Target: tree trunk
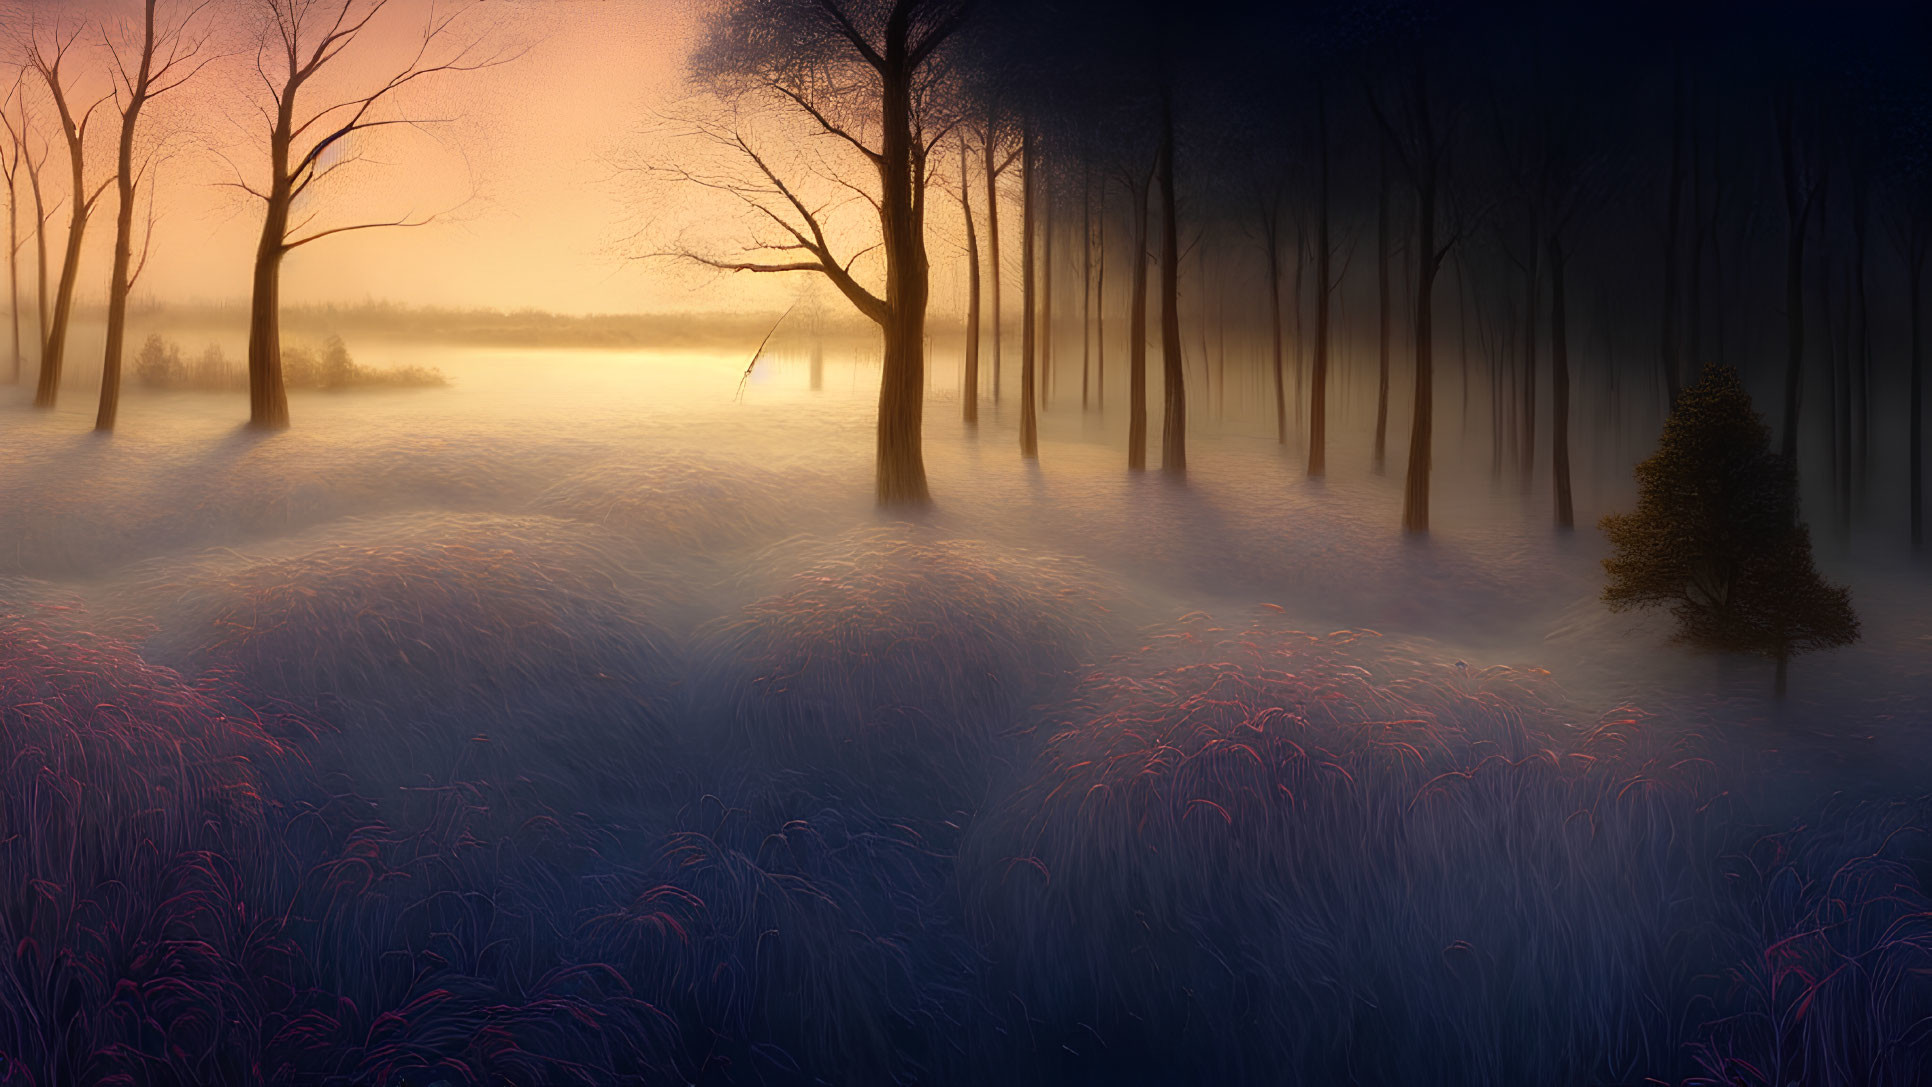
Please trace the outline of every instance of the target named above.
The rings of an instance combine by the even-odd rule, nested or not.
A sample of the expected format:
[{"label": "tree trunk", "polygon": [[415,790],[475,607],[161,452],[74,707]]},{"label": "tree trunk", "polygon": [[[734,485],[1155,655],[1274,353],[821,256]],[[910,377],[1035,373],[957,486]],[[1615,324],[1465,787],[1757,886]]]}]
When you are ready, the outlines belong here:
[{"label": "tree trunk", "polygon": [[36,323],[37,365],[43,359],[50,331],[51,319],[49,308],[48,273],[49,265],[45,226],[49,217],[45,209],[42,187],[39,180],[38,167],[27,157],[31,189],[33,193],[36,218],[35,232],[36,250]]},{"label": "tree trunk", "polygon": [[1021,161],[1022,183],[1022,409],[1019,437],[1022,456],[1027,459],[1038,459],[1036,390],[1036,316],[1035,203],[1034,188],[1036,179],[1033,144],[1030,127],[1023,131]]},{"label": "tree trunk", "polygon": [[980,319],[981,297],[980,293],[979,250],[973,215],[971,210],[968,159],[965,141],[963,135],[960,142],[961,178],[961,206],[968,248],[968,306],[963,376],[962,409],[963,422],[970,427],[978,424]]},{"label": "tree trunk", "polygon": [[1660,355],[1669,403],[1674,406],[1681,391],[1682,381],[1678,327],[1679,288],[1678,235],[1685,170],[1682,155],[1685,103],[1685,78],[1681,65],[1676,74],[1673,96],[1670,168],[1665,231],[1663,290]]},{"label": "tree trunk", "polygon": [[1798,431],[1803,385],[1803,364],[1805,329],[1804,263],[1808,223],[1818,185],[1804,186],[1799,178],[1794,129],[1795,104],[1788,90],[1774,99],[1787,218],[1786,258],[1787,360],[1784,388],[1784,413],[1781,448],[1783,454],[1795,467],[1798,453]]},{"label": "tree trunk", "polygon": [[127,303],[131,285],[131,244],[135,191],[133,148],[140,115],[149,91],[155,47],[155,22],[156,0],[146,0],[144,7],[144,38],[140,64],[122,113],[117,162],[117,217],[102,374],[96,430],[110,430],[115,426],[123,363]]},{"label": "tree trunk", "polygon": [[1416,74],[1416,99],[1422,133],[1417,183],[1418,204],[1414,346],[1415,358],[1415,398],[1405,490],[1403,526],[1410,533],[1426,533],[1430,526],[1430,501],[1433,419],[1433,287],[1440,263],[1435,234],[1438,167],[1434,133],[1428,122],[1426,80],[1419,65]]},{"label": "tree trunk", "polygon": [[91,206],[85,195],[84,146],[69,114],[64,99],[57,98],[69,147],[71,174],[69,231],[51,322],[47,332],[35,400],[36,408],[50,409],[56,406],[62,374],[66,342],[70,324],[83,244]]},{"label": "tree trunk", "polygon": [[[1309,447],[1307,473],[1312,479],[1325,476],[1326,425],[1331,279],[1331,258],[1328,130],[1325,98],[1318,83],[1316,99],[1318,130],[1318,158],[1316,268],[1316,331],[1310,389]],[[1277,321],[1277,352],[1279,326]]]},{"label": "tree trunk", "polygon": [[1302,307],[1307,253],[1306,224],[1303,217],[1297,216],[1294,250],[1295,256],[1295,267],[1290,286],[1291,310],[1291,341],[1293,349],[1292,386],[1289,398],[1289,417],[1298,423],[1304,393],[1305,371],[1304,346],[1307,338]]},{"label": "tree trunk", "polygon": [[1107,371],[1105,360],[1105,311],[1106,229],[1107,223],[1105,186],[1103,181],[1101,192],[1101,206],[1095,229],[1095,285],[1094,292],[1095,372],[1096,384],[1095,393],[1096,405],[1104,414],[1105,402],[1105,379]]},{"label": "tree trunk", "polygon": [[1149,179],[1143,176],[1135,180],[1131,194],[1132,212],[1134,218],[1130,259],[1132,269],[1129,340],[1130,372],[1130,413],[1128,437],[1128,465],[1131,470],[1145,470],[1147,463],[1147,442],[1148,420],[1146,379],[1147,361],[1147,278],[1149,218]]},{"label": "tree trunk", "polygon": [[1202,388],[1203,400],[1211,406],[1220,378],[1211,371],[1208,319],[1208,299],[1212,292],[1208,283],[1209,269],[1206,257],[1206,246],[1197,244],[1196,249],[1199,290],[1196,321],[1199,344],[1199,356],[1202,375]]},{"label": "tree trunk", "polygon": [[1552,464],[1556,525],[1562,529],[1572,529],[1575,523],[1572,494],[1569,437],[1570,374],[1568,369],[1564,254],[1559,234],[1553,230],[1549,239],[1551,296],[1552,438]]},{"label": "tree trunk", "polygon": [[1781,440],[1781,450],[1784,456],[1795,464],[1798,451],[1798,426],[1802,395],[1805,325],[1804,312],[1804,273],[1805,227],[1802,222],[1793,222],[1787,239],[1786,256],[1787,358],[1784,386],[1784,416]]},{"label": "tree trunk", "polygon": [[116,219],[116,237],[109,291],[105,346],[100,391],[95,429],[109,432],[115,427],[122,374],[127,306],[130,291],[131,239],[134,192],[132,181],[132,129],[123,134],[120,157],[119,206]]},{"label": "tree trunk", "polygon": [[1533,479],[1537,425],[1537,354],[1540,329],[1538,300],[1541,275],[1541,250],[1540,227],[1533,224],[1529,259],[1525,268],[1524,377],[1520,392],[1521,400],[1520,406],[1522,433],[1520,448],[1522,485],[1527,491]]},{"label": "tree trunk", "polygon": [[289,426],[289,415],[280,357],[279,320],[279,272],[285,252],[283,248],[288,212],[285,199],[279,202],[272,199],[266,216],[253,273],[248,350],[248,365],[251,426],[265,429],[280,429]]},{"label": "tree trunk", "polygon": [[1273,393],[1278,444],[1285,445],[1287,436],[1287,415],[1285,385],[1281,295],[1281,282],[1278,225],[1275,214],[1272,210],[1263,220],[1268,287],[1270,299]]},{"label": "tree trunk", "polygon": [[1054,236],[1053,201],[1050,181],[1046,181],[1039,193],[1040,204],[1039,221],[1041,240],[1041,266],[1039,271],[1040,309],[1038,341],[1040,379],[1039,408],[1043,412],[1049,404],[1053,381],[1053,321],[1052,312],[1054,272]]},{"label": "tree trunk", "polygon": [[1923,236],[1928,230],[1924,223],[1915,223],[1913,228],[1916,235],[1908,269],[1909,340],[1908,445],[1909,467],[1909,527],[1912,546],[1916,549],[1924,544],[1923,517],[1923,335],[1922,331],[1925,302],[1923,284],[1927,245]]},{"label": "tree trunk", "polygon": [[[19,304],[19,250],[17,204],[17,173],[8,176],[9,190],[9,308],[11,327],[12,383],[18,384],[21,379],[23,365],[21,348]],[[25,155],[24,147],[19,154]]]},{"label": "tree trunk", "polygon": [[1868,198],[1863,174],[1854,180],[1852,193],[1853,231],[1854,238],[1852,299],[1854,326],[1852,355],[1848,362],[1846,475],[1848,507],[1864,488],[1867,456],[1870,337],[1869,298],[1866,277],[1866,242],[1868,226]]},{"label": "tree trunk", "polygon": [[1687,343],[1689,350],[1690,372],[1687,376],[1694,378],[1703,366],[1702,308],[1703,304],[1703,255],[1708,235],[1713,228],[1704,215],[1701,127],[1693,104],[1689,124],[1690,212],[1692,225],[1687,282]]},{"label": "tree trunk", "polygon": [[1840,528],[1849,534],[1852,511],[1851,488],[1851,380],[1854,354],[1853,271],[1848,265],[1844,270],[1841,305],[1838,321],[1838,364],[1833,368],[1833,462],[1835,489],[1839,500]]},{"label": "tree trunk", "polygon": [[1390,208],[1391,186],[1387,138],[1385,134],[1378,140],[1378,187],[1376,221],[1377,241],[1378,327],[1378,389],[1373,457],[1373,464],[1377,471],[1383,470],[1386,460],[1386,446],[1390,385],[1391,294],[1389,268],[1390,262]]},{"label": "tree trunk", "polygon": [[248,351],[250,425],[261,429],[280,429],[289,426],[289,414],[280,355],[279,320],[279,274],[287,249],[292,183],[288,177],[293,127],[293,94],[284,94],[271,140],[271,181],[253,274]]},{"label": "tree trunk", "polygon": [[1171,93],[1164,88],[1161,104],[1161,144],[1159,160],[1159,177],[1164,238],[1162,256],[1161,309],[1164,391],[1162,470],[1171,475],[1185,475],[1187,463],[1187,410],[1178,301],[1179,247],[1175,181],[1175,146]]},{"label": "tree trunk", "polygon": [[987,202],[988,296],[990,319],[992,379],[991,395],[995,406],[1000,402],[1002,387],[1002,329],[1000,241],[995,136],[997,129],[993,115],[989,111],[984,151]]},{"label": "tree trunk", "polygon": [[1083,173],[1082,230],[1082,346],[1081,405],[1083,414],[1089,406],[1091,360],[1092,304],[1093,225],[1091,196],[1092,192],[1091,177]]},{"label": "tree trunk", "polygon": [[[923,406],[925,382],[925,324],[929,293],[929,265],[925,244],[924,201],[926,162],[917,152],[911,117],[911,73],[900,66],[906,62],[896,46],[890,49],[882,84],[881,154],[879,158],[881,235],[886,259],[887,319],[877,421],[875,492],[880,507],[923,507],[931,501],[923,458]],[[889,38],[896,43],[901,32],[889,31]]]}]

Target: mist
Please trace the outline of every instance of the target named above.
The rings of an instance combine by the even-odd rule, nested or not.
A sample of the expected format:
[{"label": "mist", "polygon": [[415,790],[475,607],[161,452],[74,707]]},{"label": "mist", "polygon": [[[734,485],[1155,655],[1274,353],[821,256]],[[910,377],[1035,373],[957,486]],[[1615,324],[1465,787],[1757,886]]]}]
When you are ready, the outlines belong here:
[{"label": "mist", "polygon": [[[1566,11],[870,0],[116,3],[6,8],[17,349],[1,339],[0,594],[0,1069],[28,1083],[631,1084],[1920,1083],[1932,1061],[1931,587],[1923,541],[1924,71],[1898,44],[1924,19],[1877,4],[1830,19],[1793,6],[1739,29],[1717,12]],[[115,165],[145,12],[177,79],[128,130],[138,182]],[[54,88],[95,119],[68,141]],[[92,215],[72,234],[74,146]]]}]

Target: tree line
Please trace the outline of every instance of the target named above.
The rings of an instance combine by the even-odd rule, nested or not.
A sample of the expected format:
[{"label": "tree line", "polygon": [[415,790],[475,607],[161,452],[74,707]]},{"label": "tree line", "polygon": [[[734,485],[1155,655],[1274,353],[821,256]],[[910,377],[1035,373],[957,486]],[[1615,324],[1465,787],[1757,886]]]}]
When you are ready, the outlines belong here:
[{"label": "tree line", "polygon": [[[181,149],[180,134],[152,121],[153,105],[193,83],[224,79],[245,98],[255,163],[246,164],[224,149],[215,152],[234,174],[222,183],[259,205],[262,225],[251,277],[247,369],[251,426],[273,429],[289,425],[280,331],[280,281],[283,259],[295,250],[341,233],[426,224],[433,216],[356,218],[330,184],[344,171],[373,165],[365,144],[383,130],[433,123],[407,100],[408,89],[431,80],[506,63],[514,55],[488,46],[489,35],[474,27],[472,3],[410,11],[393,0],[131,0],[102,16],[29,7],[4,16],[15,74],[0,110],[7,135],[0,154],[9,207],[9,297],[12,380],[22,380],[21,264],[28,240],[35,284],[35,407],[52,410],[59,398],[87,234],[110,200],[115,213],[96,430],[113,430],[118,419],[130,295],[148,263],[154,241],[156,173]],[[406,35],[407,49],[392,49],[397,34]],[[54,222],[65,211],[64,237]]]},{"label": "tree line", "polygon": [[[1078,339],[1082,409],[1105,404],[1109,332],[1126,346],[1127,462],[1185,476],[1190,398],[1226,392],[1224,360],[1208,366],[1208,323],[1242,329],[1258,341],[1278,441],[1319,478],[1335,441],[1333,391],[1341,343],[1373,342],[1376,464],[1405,436],[1403,527],[1428,531],[1441,393],[1460,387],[1454,425],[1487,415],[1491,474],[1546,483],[1551,521],[1574,525],[1573,437],[1579,384],[1621,424],[1650,434],[1705,365],[1730,365],[1773,393],[1779,446],[1848,531],[1854,514],[1903,507],[1911,541],[1923,543],[1924,268],[1932,243],[1932,83],[1909,42],[1926,40],[1926,13],[1897,3],[1758,5],[1744,22],[1723,5],[1500,5],[1469,12],[1407,2],[1292,5],[906,0],[731,0],[714,13],[692,71],[706,94],[691,127],[719,156],[681,179],[732,194],[749,213],[740,250],[680,249],[681,256],[732,272],[807,272],[827,278],[885,337],[877,458],[881,503],[929,501],[920,449],[931,233],[957,230],[968,272],[963,420],[977,425],[982,402],[1019,399],[1019,455],[1038,457],[1037,417],[1073,366],[1053,353]],[[1016,205],[1020,276],[1014,285],[1002,255]],[[1109,306],[1108,282],[1129,284],[1125,307]],[[1019,344],[1004,333],[1017,293]]]}]

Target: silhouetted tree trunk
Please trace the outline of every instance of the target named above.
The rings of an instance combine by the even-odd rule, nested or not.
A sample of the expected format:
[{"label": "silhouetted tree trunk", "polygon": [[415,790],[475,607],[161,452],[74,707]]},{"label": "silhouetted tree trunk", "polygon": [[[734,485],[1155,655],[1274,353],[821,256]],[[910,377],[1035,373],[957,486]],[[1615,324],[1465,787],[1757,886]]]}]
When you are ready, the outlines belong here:
[{"label": "silhouetted tree trunk", "polygon": [[1415,398],[1405,490],[1404,529],[1415,534],[1429,531],[1433,420],[1433,287],[1441,259],[1435,255],[1436,179],[1431,166],[1418,186],[1418,263],[1415,305]]},{"label": "silhouetted tree trunk", "polygon": [[203,43],[188,38],[188,25],[200,9],[191,9],[177,24],[158,29],[156,23],[157,0],[144,0],[140,53],[132,73],[109,38],[125,97],[121,110],[116,179],[118,201],[102,373],[96,430],[110,430],[115,426],[121,382],[128,297],[146,261],[147,245],[151,242],[152,212],[148,239],[144,240],[141,266],[133,263],[132,238],[135,195],[148,164],[136,166],[134,154],[138,123],[147,102],[178,87],[194,76],[206,62],[196,63]]},{"label": "silhouetted tree trunk", "polygon": [[1302,305],[1305,294],[1304,287],[1308,248],[1305,216],[1297,214],[1294,250],[1295,266],[1290,288],[1292,325],[1293,363],[1292,371],[1293,381],[1287,416],[1298,422],[1304,394],[1306,364],[1305,355],[1306,329]]},{"label": "silhouetted tree trunk", "polygon": [[1090,173],[1083,171],[1082,198],[1082,307],[1081,311],[1082,337],[1081,405],[1083,413],[1089,408],[1090,374],[1091,365],[1093,232],[1092,197],[1092,183]]},{"label": "silhouetted tree trunk", "polygon": [[984,144],[984,158],[987,208],[988,294],[990,317],[992,380],[992,399],[996,405],[1000,402],[1002,391],[1002,300],[998,184],[998,177],[1013,163],[1017,150],[1009,154],[1003,162],[996,158],[997,114],[989,108]]},{"label": "silhouetted tree trunk", "polygon": [[1036,168],[1034,144],[1029,123],[1023,130],[1021,140],[1022,212],[1022,410],[1019,436],[1022,458],[1037,459],[1038,453],[1036,394],[1036,305],[1035,202]]},{"label": "silhouetted tree trunk", "polygon": [[1568,367],[1564,253],[1559,230],[1552,230],[1548,241],[1551,290],[1552,444],[1553,485],[1557,526],[1563,529],[1574,528],[1569,436],[1570,375]]},{"label": "silhouetted tree trunk", "polygon": [[35,239],[36,245],[36,333],[37,355],[43,355],[50,331],[51,317],[49,306],[48,274],[49,266],[46,225],[52,214],[46,209],[39,171],[45,160],[36,162],[28,151],[26,162],[36,215]]},{"label": "silhouetted tree trunk", "polygon": [[1906,267],[1909,338],[1908,443],[1908,515],[1911,544],[1916,549],[1923,545],[1924,454],[1923,445],[1923,329],[1925,305],[1924,276],[1928,253],[1932,253],[1932,213],[1927,212],[1922,201],[1910,211],[1905,227],[1903,251]]},{"label": "silhouetted tree trunk", "polygon": [[1842,298],[1838,322],[1838,363],[1834,368],[1833,413],[1834,417],[1833,438],[1834,443],[1833,462],[1835,488],[1839,501],[1840,528],[1848,533],[1851,525],[1852,502],[1851,483],[1851,390],[1854,353],[1855,300],[1853,294],[1853,272],[1848,258],[1843,273]]},{"label": "silhouetted tree trunk", "polygon": [[1164,390],[1162,470],[1171,475],[1184,475],[1187,467],[1186,433],[1187,411],[1178,301],[1179,247],[1175,176],[1175,142],[1170,89],[1164,87],[1161,102],[1161,139],[1159,172],[1164,240],[1162,255],[1162,335]]},{"label": "silhouetted tree trunk", "polygon": [[249,383],[250,425],[262,429],[280,429],[289,426],[288,404],[280,356],[279,317],[279,290],[281,265],[286,254],[294,187],[290,170],[294,127],[294,93],[282,95],[270,136],[271,182],[266,194],[264,216],[252,274],[247,363]]},{"label": "silhouetted tree trunk", "polygon": [[1208,281],[1210,273],[1206,255],[1207,249],[1197,241],[1195,248],[1197,260],[1197,280],[1199,284],[1199,302],[1197,306],[1196,326],[1199,343],[1199,353],[1203,398],[1211,407],[1219,378],[1211,372],[1209,340],[1208,301],[1211,291]]},{"label": "silhouetted tree trunk", "polygon": [[31,51],[31,61],[47,86],[58,113],[69,156],[70,170],[69,206],[70,216],[68,235],[51,321],[44,340],[35,403],[37,408],[52,409],[57,401],[85,234],[93,210],[107,183],[103,183],[90,194],[86,191],[85,168],[86,134],[97,102],[76,117],[61,79],[61,69],[73,37],[63,43],[56,41],[54,55],[49,59],[36,39]]},{"label": "silhouetted tree trunk", "polygon": [[1388,136],[1378,138],[1378,183],[1376,219],[1377,241],[1378,329],[1378,385],[1373,464],[1379,472],[1385,464],[1390,384],[1390,347],[1392,306],[1390,280],[1390,209],[1392,180],[1390,174]]},{"label": "silhouetted tree trunk", "polygon": [[966,425],[975,427],[978,421],[980,321],[981,307],[978,241],[970,201],[970,177],[966,140],[962,133],[960,141],[961,181],[960,197],[968,250],[968,306],[963,380],[962,417]]},{"label": "silhouetted tree trunk", "polygon": [[1682,154],[1686,92],[1684,71],[1680,62],[1676,73],[1673,94],[1671,140],[1671,162],[1669,174],[1664,249],[1663,299],[1660,356],[1669,403],[1674,405],[1682,388],[1682,373],[1679,348],[1678,311],[1680,300],[1678,249],[1678,236],[1685,172]]},{"label": "silhouetted tree trunk", "polygon": [[1105,402],[1106,352],[1105,311],[1106,233],[1108,219],[1106,205],[1106,188],[1103,180],[1100,190],[1100,211],[1094,226],[1095,267],[1094,314],[1096,387],[1095,392],[1096,405],[1104,414]]},{"label": "silhouetted tree trunk", "polygon": [[[1866,246],[1869,226],[1868,175],[1862,170],[1852,180],[1854,334],[1848,379],[1852,384],[1848,406],[1846,473],[1848,504],[1865,488],[1869,413],[1870,316],[1866,269],[1867,261]],[[1850,437],[1855,423],[1856,437]]]},{"label": "silhouetted tree trunk", "polygon": [[1702,332],[1703,285],[1703,256],[1710,225],[1704,211],[1704,191],[1701,128],[1693,102],[1690,110],[1689,145],[1689,160],[1690,210],[1692,225],[1687,282],[1687,339],[1692,371],[1689,376],[1693,379],[1704,363],[1704,344]]},{"label": "silhouetted tree trunk", "polygon": [[[1438,248],[1436,236],[1437,201],[1445,148],[1433,123],[1431,94],[1424,59],[1418,55],[1412,74],[1409,129],[1412,146],[1394,145],[1417,196],[1414,311],[1415,391],[1407,474],[1405,478],[1403,528],[1411,534],[1429,531],[1433,425],[1433,288],[1448,247]],[[1395,129],[1371,95],[1371,101],[1387,147],[1398,138]]]},{"label": "silhouetted tree trunk", "polygon": [[[1316,331],[1310,389],[1310,422],[1307,473],[1312,479],[1325,475],[1327,389],[1329,362],[1330,295],[1334,286],[1331,271],[1329,148],[1325,96],[1319,84],[1316,91],[1318,151],[1316,269]],[[1277,352],[1279,330],[1277,321]]]},{"label": "silhouetted tree trunk", "polygon": [[1050,177],[1044,177],[1037,191],[1040,203],[1039,222],[1041,238],[1039,354],[1040,364],[1039,408],[1044,411],[1049,403],[1053,382],[1053,334],[1054,326],[1052,312],[1054,273],[1054,201]]},{"label": "silhouetted tree trunk", "polygon": [[[270,174],[265,187],[240,186],[264,204],[263,225],[253,266],[248,347],[250,426],[263,429],[282,429],[290,424],[279,336],[279,275],[287,253],[327,237],[348,232],[423,224],[429,220],[396,219],[315,229],[308,217],[293,221],[293,206],[340,163],[356,156],[335,156],[368,130],[410,122],[375,112],[401,90],[437,73],[472,72],[501,62],[501,58],[474,55],[475,42],[453,44],[456,16],[434,20],[390,74],[361,72],[365,94],[351,91],[317,111],[298,113],[297,98],[357,41],[370,22],[351,18],[351,0],[274,5],[263,21],[255,66],[275,107],[266,110]],[[923,367],[924,240],[901,237],[915,220],[908,179],[898,187],[888,177],[881,209],[889,265],[911,247],[918,267],[908,302],[918,316],[904,315],[907,325],[887,332],[882,400],[890,398],[900,416],[880,423],[881,457],[890,445],[895,464],[881,467],[882,495],[889,475],[895,492],[925,500],[924,472],[917,455],[918,405],[905,403],[905,375],[894,366]],[[893,92],[910,95],[910,73],[882,70],[885,92],[883,178],[889,166],[910,170],[907,104],[890,101]],[[917,372],[910,387],[915,398],[924,381]],[[914,359],[903,358],[908,343],[914,347]],[[910,461],[906,460],[906,440],[914,443]],[[310,232],[292,238],[291,229]]]},{"label": "silhouetted tree trunk", "polygon": [[1795,131],[1793,91],[1782,89],[1774,97],[1774,112],[1778,133],[1781,172],[1787,217],[1786,258],[1787,362],[1784,386],[1784,412],[1781,451],[1792,464],[1797,464],[1799,416],[1802,396],[1805,329],[1804,260],[1809,222],[1822,182],[1802,177]]},{"label": "silhouetted tree trunk", "polygon": [[1128,465],[1131,470],[1145,470],[1147,463],[1147,440],[1148,422],[1146,381],[1148,328],[1147,323],[1148,292],[1147,273],[1149,238],[1149,190],[1152,178],[1145,173],[1129,180],[1133,220],[1132,247],[1129,255],[1132,270],[1129,339],[1130,373],[1130,414],[1128,436]]},{"label": "silhouetted tree trunk", "polygon": [[1522,436],[1519,448],[1521,460],[1520,469],[1524,489],[1529,487],[1534,475],[1534,454],[1537,430],[1537,364],[1540,329],[1539,315],[1540,311],[1539,296],[1542,244],[1540,225],[1532,221],[1532,234],[1528,258],[1522,266],[1525,273],[1523,371],[1520,408]]},{"label": "silhouetted tree trunk", "polygon": [[11,383],[18,384],[21,380],[23,365],[21,346],[19,304],[19,251],[21,245],[18,228],[18,171],[26,151],[22,134],[14,130],[10,117],[5,116],[6,103],[0,103],[0,119],[4,119],[9,138],[4,154],[0,154],[0,170],[6,182],[9,214],[9,308],[11,331]]},{"label": "silhouetted tree trunk", "polygon": [[1463,263],[1458,260],[1456,268],[1457,303],[1458,363],[1461,387],[1459,406],[1459,437],[1466,442],[1468,433],[1471,372],[1469,359],[1468,332],[1469,317],[1467,271]]},{"label": "silhouetted tree trunk", "polygon": [[1271,365],[1277,443],[1285,446],[1287,435],[1287,410],[1285,384],[1282,309],[1281,302],[1282,280],[1280,265],[1279,210],[1278,206],[1263,205],[1261,219],[1269,296],[1272,356]]},{"label": "silhouetted tree trunk", "polygon": [[923,402],[925,378],[924,335],[929,292],[929,273],[924,224],[924,154],[912,118],[916,63],[907,57],[925,50],[904,40],[909,31],[896,10],[888,26],[881,83],[883,88],[880,176],[882,180],[881,221],[883,243],[887,253],[886,298],[889,310],[878,413],[876,449],[876,501],[887,507],[923,506],[930,501],[922,447]]},{"label": "silhouetted tree trunk", "polygon": [[96,430],[113,430],[116,420],[121,379],[128,298],[134,276],[132,261],[132,239],[135,187],[133,154],[136,122],[145,100],[153,53],[154,13],[155,0],[146,0],[146,40],[136,84],[140,89],[124,111],[118,147],[117,185],[118,201],[102,375],[95,426]]}]

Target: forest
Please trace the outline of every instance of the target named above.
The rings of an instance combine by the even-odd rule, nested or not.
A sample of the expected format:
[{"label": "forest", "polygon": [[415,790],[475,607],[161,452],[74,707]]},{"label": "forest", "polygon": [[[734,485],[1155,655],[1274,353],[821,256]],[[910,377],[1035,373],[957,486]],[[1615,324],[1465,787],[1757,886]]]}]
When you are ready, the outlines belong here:
[{"label": "forest", "polygon": [[30,1084],[1455,1084],[1900,1085],[1932,1076],[1932,569],[1925,542],[1924,379],[1932,218],[1932,11],[1912,2],[1431,3],[1420,0],[18,0],[0,5],[10,336],[0,353],[0,691],[0,1079]]}]

